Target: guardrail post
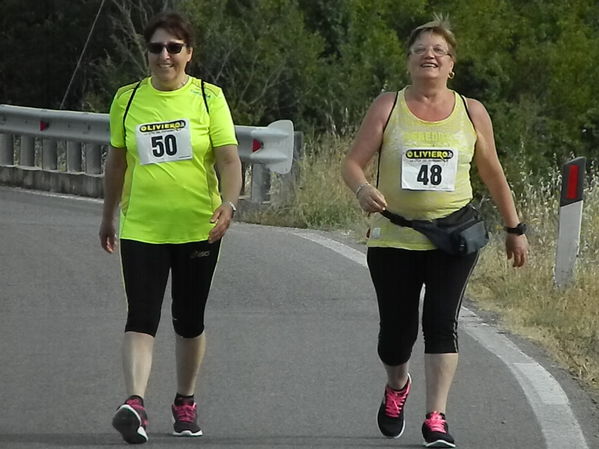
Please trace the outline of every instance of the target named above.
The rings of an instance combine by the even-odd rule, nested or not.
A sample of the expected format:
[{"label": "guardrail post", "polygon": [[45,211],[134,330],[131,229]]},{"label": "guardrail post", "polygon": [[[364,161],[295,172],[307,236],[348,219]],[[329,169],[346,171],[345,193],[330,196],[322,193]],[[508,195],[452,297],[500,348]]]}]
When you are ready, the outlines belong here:
[{"label": "guardrail post", "polygon": [[303,150],[304,146],[303,133],[296,131],[294,134],[294,139],[293,160],[290,172],[288,173],[279,175],[280,181],[280,191],[276,200],[277,204],[284,204],[282,205],[290,204],[295,199],[295,191],[299,178],[299,162],[303,156]]},{"label": "guardrail post", "polygon": [[12,134],[0,134],[0,165],[14,165],[14,140]]},{"label": "guardrail post", "polygon": [[57,170],[57,141],[54,139],[43,139],[42,144],[42,168],[46,170]]},{"label": "guardrail post", "polygon": [[20,143],[19,160],[19,166],[32,167],[35,165],[35,139],[33,136],[23,135],[22,134]]},{"label": "guardrail post", "polygon": [[82,172],[82,143],[73,141],[67,141],[67,172]]},{"label": "guardrail post", "polygon": [[252,169],[251,196],[250,201],[254,203],[261,203],[267,200],[267,194],[270,183],[270,172],[264,165],[260,164],[252,164]]},{"label": "guardrail post", "polygon": [[101,174],[101,146],[97,144],[85,144],[86,164],[86,173],[91,174]]}]

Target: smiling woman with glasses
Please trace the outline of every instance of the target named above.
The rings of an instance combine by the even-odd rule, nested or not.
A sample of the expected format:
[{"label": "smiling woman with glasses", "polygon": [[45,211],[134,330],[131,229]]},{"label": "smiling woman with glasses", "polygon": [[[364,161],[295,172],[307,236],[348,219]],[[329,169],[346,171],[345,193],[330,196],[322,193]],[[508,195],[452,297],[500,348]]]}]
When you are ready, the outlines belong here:
[{"label": "smiling woman with glasses", "polygon": [[186,72],[186,68],[193,55],[193,30],[187,22],[178,20],[173,16],[169,17],[165,16],[160,22],[154,21],[150,22],[144,31],[144,37],[148,54],[148,63],[151,73],[151,83],[156,89],[165,91],[178,89],[188,81],[189,77]]},{"label": "smiling woman with glasses", "polygon": [[[420,295],[425,285],[422,322],[425,350],[426,413],[421,429],[426,447],[455,447],[455,441],[450,434],[445,414],[448,396],[458,361],[458,317],[466,284],[478,258],[478,252],[488,237],[476,210],[470,205],[473,195],[469,172],[473,161],[506,225],[506,250],[515,267],[523,266],[527,260],[528,244],[496,151],[491,120],[485,108],[479,101],[464,97],[448,87],[448,83],[455,75],[457,42],[446,18],[435,16],[434,20],[414,29],[407,40],[407,68],[412,82],[398,92],[383,93],[373,102],[364,119],[343,166],[343,178],[355,195],[361,208],[370,215],[367,259],[378,302],[380,318],[378,354],[387,373],[387,383],[377,416],[379,429],[387,437],[398,438],[405,429],[404,412],[412,381],[408,363],[418,334]],[[479,231],[470,234],[470,250],[458,254],[436,237],[440,234],[453,242],[455,235],[447,232],[448,226],[468,228],[473,219]],[[368,183],[366,167],[378,155],[378,170],[375,186]],[[424,223],[430,229],[426,235],[414,229],[414,223]],[[443,244],[443,251],[428,236]]]},{"label": "smiling woman with glasses", "polygon": [[162,303],[169,274],[171,278],[172,322],[176,336],[175,355],[177,391],[171,409],[174,423],[173,435],[194,437],[201,435],[194,393],[205,349],[204,312],[218,258],[221,240],[232,221],[241,187],[241,168],[234,125],[225,97],[219,87],[189,75],[185,70],[193,55],[193,35],[191,25],[177,13],[162,13],[151,20],[144,30],[150,76],[117,90],[110,111],[110,147],[105,167],[103,215],[99,235],[102,248],[109,253],[115,252],[117,239],[115,216],[120,202],[119,239],[122,271],[127,303],[127,313],[122,354],[127,399],[116,411],[112,424],[128,444],[145,443],[148,439],[148,417],[143,404],[152,362],[154,340],[160,319]]}]

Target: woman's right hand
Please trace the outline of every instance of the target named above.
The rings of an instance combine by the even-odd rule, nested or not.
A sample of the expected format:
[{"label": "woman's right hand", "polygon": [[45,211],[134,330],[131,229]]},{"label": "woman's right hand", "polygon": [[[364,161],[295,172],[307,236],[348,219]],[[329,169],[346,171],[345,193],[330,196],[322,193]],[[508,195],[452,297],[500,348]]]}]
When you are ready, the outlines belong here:
[{"label": "woman's right hand", "polygon": [[114,224],[114,220],[102,220],[99,232],[99,236],[101,247],[108,253],[112,254],[116,248],[116,229]]},{"label": "woman's right hand", "polygon": [[370,184],[367,184],[358,192],[357,197],[360,206],[364,211],[369,213],[376,212],[380,212],[386,209],[387,205],[386,201],[383,195],[377,188]]}]

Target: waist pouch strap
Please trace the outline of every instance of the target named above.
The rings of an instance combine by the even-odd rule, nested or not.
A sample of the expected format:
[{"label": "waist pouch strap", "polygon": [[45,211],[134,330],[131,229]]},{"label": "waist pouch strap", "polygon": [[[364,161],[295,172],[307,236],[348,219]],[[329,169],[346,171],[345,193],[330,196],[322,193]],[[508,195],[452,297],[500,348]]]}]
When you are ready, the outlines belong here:
[{"label": "waist pouch strap", "polygon": [[488,233],[483,220],[478,211],[472,205],[468,204],[462,208],[443,218],[432,220],[409,220],[399,215],[386,210],[380,213],[394,224],[399,226],[410,227],[423,234],[434,244],[440,249],[448,254],[457,255],[466,255],[474,252],[485,246],[489,239]]}]

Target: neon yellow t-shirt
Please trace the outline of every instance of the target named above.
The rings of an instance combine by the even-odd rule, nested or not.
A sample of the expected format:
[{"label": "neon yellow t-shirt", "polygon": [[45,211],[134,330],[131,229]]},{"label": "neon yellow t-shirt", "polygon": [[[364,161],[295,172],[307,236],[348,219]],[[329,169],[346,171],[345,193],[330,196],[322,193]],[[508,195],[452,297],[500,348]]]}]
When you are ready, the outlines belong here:
[{"label": "neon yellow t-shirt", "polygon": [[125,150],[127,166],[120,206],[120,238],[152,243],[182,243],[205,240],[214,225],[210,221],[213,212],[221,203],[217,176],[215,169],[215,153],[220,146],[237,145],[234,126],[228,106],[221,89],[205,82],[204,86],[209,114],[205,107],[200,80],[190,77],[185,86],[173,91],[159,91],[152,86],[149,78],[142,80],[133,97],[123,125],[123,115],[137,83],[124,86],[117,91],[110,110],[110,124],[111,146]]},{"label": "neon yellow t-shirt", "polygon": [[[388,210],[409,219],[429,220],[444,217],[468,204],[472,198],[472,189],[470,179],[470,169],[476,142],[476,132],[461,97],[454,91],[455,105],[450,115],[443,120],[432,122],[419,119],[409,109],[405,100],[405,88],[398,93],[397,101],[384,133],[380,156],[378,187],[385,197]],[[421,233],[409,227],[397,226],[378,213],[371,216],[369,247],[390,247],[417,250],[436,249],[435,245]]]}]

